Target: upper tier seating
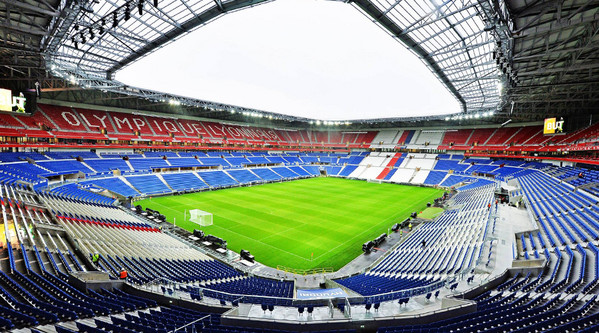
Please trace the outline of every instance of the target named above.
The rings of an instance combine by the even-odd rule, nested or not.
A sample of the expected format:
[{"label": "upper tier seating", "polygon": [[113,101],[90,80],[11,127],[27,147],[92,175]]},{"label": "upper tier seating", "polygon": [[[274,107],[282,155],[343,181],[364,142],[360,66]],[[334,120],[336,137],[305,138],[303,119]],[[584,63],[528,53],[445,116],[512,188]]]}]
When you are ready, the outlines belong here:
[{"label": "upper tier seating", "polygon": [[226,161],[232,166],[240,167],[250,163],[251,162],[247,159],[243,157],[229,157],[225,159],[227,160]]},{"label": "upper tier seating", "polygon": [[456,131],[448,130],[450,131],[446,131],[442,142],[443,145],[448,145],[452,144],[457,145],[465,145],[468,139],[472,133],[472,130],[454,130]]},{"label": "upper tier seating", "polygon": [[55,159],[71,159],[79,157],[84,158],[99,158],[99,157],[96,153],[87,151],[48,151],[50,152],[45,152],[45,155],[50,158]]},{"label": "upper tier seating", "polygon": [[92,168],[97,172],[101,173],[110,172],[117,169],[121,171],[132,171],[126,161],[116,158],[114,159],[85,159],[85,163]]},{"label": "upper tier seating", "polygon": [[520,130],[520,127],[505,127],[507,128],[499,129],[491,136],[487,142],[487,145],[502,145],[506,144],[511,137],[515,135],[514,134]]},{"label": "upper tier seating", "polygon": [[24,161],[28,158],[35,160],[47,160],[47,157],[36,152],[4,152],[0,153],[0,162],[15,162]]},{"label": "upper tier seating", "polygon": [[468,164],[461,164],[459,160],[438,160],[433,169],[436,170],[441,170],[446,171],[453,170],[456,172],[462,172],[466,170],[470,165]]},{"label": "upper tier seating", "polygon": [[160,152],[162,151],[153,151],[155,152],[149,151],[144,152],[144,154],[145,158],[152,157],[157,157],[161,158],[164,156],[166,156],[168,158],[176,158],[180,157],[176,152],[166,151]]},{"label": "upper tier seating", "polygon": [[472,133],[472,134],[466,143],[466,145],[472,145],[476,144],[480,145],[484,145],[486,142],[490,137],[496,130],[496,129],[491,128],[489,129],[475,129]]},{"label": "upper tier seating", "polygon": [[419,145],[429,144],[432,145],[436,145],[440,144],[442,139],[444,135],[444,131],[439,130],[431,131],[426,131],[422,130],[415,143]]},{"label": "upper tier seating", "polygon": [[[225,137],[229,143],[247,145],[266,144],[270,146],[294,144],[307,145],[311,148],[323,145],[328,148],[366,148],[381,142],[389,146],[401,145],[418,146],[427,143],[437,145],[440,141],[442,148],[450,150],[472,149],[483,152],[488,148],[495,151],[517,151],[527,147],[535,147],[544,151],[559,151],[569,144],[574,144],[581,148],[585,148],[597,141],[599,124],[596,123],[560,136],[546,136],[542,134],[542,126],[519,126],[513,123],[511,127],[499,128],[495,127],[483,128],[448,130],[442,128],[422,130],[418,129],[353,132],[334,131],[286,130],[224,124],[195,120],[171,118],[122,112],[96,110],[39,104],[39,110],[31,116],[22,114],[4,115],[0,116],[0,131],[4,136],[19,137],[24,134],[31,138],[42,137],[53,139],[57,138],[62,143],[72,144],[74,139],[87,140],[79,144],[94,148],[94,140],[116,139],[121,140],[142,140],[137,142],[142,144],[154,142],[171,141],[171,133],[177,140],[172,143],[176,146],[183,142],[197,143],[209,140],[212,143],[222,143]],[[168,152],[149,152],[146,157],[175,157],[178,153]],[[50,131],[40,129],[40,125],[48,126]],[[313,158],[308,158],[308,163],[314,163]]]},{"label": "upper tier seating", "polygon": [[62,106],[44,105],[40,104],[39,107],[42,111],[46,115],[57,125],[59,129],[88,132],[89,130],[79,118],[75,114],[71,108]]},{"label": "upper tier seating", "polygon": [[87,167],[81,163],[75,160],[70,160],[64,161],[49,161],[45,162],[43,161],[37,163],[39,166],[52,171],[60,173],[73,171],[77,172],[78,171],[84,172],[82,173],[87,174],[95,173],[95,171]]},{"label": "upper tier seating", "polygon": [[187,167],[198,166],[202,165],[198,160],[192,157],[183,157],[181,158],[169,158],[168,161],[169,162],[171,166],[176,167],[178,166],[183,167]]},{"label": "upper tier seating", "polygon": [[169,167],[169,165],[166,160],[165,160],[161,158],[140,158],[138,159],[130,159],[129,162],[133,168],[134,170],[141,171],[145,170],[149,171],[153,169],[154,168]]}]

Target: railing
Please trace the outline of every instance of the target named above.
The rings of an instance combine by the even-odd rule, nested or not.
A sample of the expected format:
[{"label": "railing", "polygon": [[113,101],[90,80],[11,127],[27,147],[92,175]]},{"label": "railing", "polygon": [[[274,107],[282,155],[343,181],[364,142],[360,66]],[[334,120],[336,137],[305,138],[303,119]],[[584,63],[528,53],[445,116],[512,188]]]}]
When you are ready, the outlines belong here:
[{"label": "railing", "polygon": [[[169,295],[179,298],[183,295],[199,295],[200,298],[207,297],[231,302],[259,304],[263,303],[270,304],[276,304],[284,306],[289,306],[306,304],[315,305],[326,305],[329,299],[299,299],[269,296],[236,294],[220,291],[197,285],[176,282],[163,278],[159,278],[140,286],[140,287],[150,291],[162,293],[162,287],[168,288],[172,288],[172,295],[169,291]],[[367,296],[361,296],[347,297],[348,301],[352,304],[374,303],[412,297],[425,294],[449,285],[457,281],[457,276],[444,279],[425,286]],[[160,283],[165,281],[166,284]]]},{"label": "railing", "polygon": [[297,269],[284,266],[280,265],[277,265],[277,270],[281,270],[282,271],[300,275],[322,274],[327,273],[331,273],[335,270],[331,267],[318,268],[308,269]]},{"label": "railing", "polygon": [[169,333],[174,333],[179,331],[182,330],[186,332],[185,328],[195,324],[196,323],[203,320],[211,317],[211,315],[207,315],[205,316],[200,318],[186,324],[180,327],[178,327],[173,330],[168,332]]}]

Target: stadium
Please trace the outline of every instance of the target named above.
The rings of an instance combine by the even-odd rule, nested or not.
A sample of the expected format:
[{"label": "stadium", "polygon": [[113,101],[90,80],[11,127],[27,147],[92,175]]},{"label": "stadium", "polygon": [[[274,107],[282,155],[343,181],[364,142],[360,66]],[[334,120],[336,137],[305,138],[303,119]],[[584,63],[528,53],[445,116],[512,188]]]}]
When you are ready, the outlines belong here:
[{"label": "stadium", "polygon": [[455,114],[405,115],[398,100],[394,117],[372,117],[369,109],[348,119],[314,118],[128,85],[116,79],[117,74],[153,54],[186,42],[184,37],[212,26],[222,16],[234,21],[240,14],[272,6],[268,0],[0,0],[0,149],[0,195],[2,210],[0,281],[0,330],[10,332],[219,332],[599,332],[599,121],[599,2],[512,0],[333,1],[335,5],[353,10],[409,52],[444,89],[429,94],[449,93],[460,108]]}]

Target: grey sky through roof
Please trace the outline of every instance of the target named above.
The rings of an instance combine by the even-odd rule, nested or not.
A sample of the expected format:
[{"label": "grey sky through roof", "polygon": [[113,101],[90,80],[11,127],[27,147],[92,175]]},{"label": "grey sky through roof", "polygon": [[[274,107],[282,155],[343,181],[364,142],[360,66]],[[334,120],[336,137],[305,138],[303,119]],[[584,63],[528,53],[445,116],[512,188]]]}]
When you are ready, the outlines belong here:
[{"label": "grey sky through roof", "polygon": [[118,72],[116,78],[126,84],[198,98],[244,106],[291,115],[330,120],[435,115],[460,112],[459,103],[418,58],[353,7],[343,3],[299,0],[281,0],[251,9],[229,14],[204,27],[137,61]]}]

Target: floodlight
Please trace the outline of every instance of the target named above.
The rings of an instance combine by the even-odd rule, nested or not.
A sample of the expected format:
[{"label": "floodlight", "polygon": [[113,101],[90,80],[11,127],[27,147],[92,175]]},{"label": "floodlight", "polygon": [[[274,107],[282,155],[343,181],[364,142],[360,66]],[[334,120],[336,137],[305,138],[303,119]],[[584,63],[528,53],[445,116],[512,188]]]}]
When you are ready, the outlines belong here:
[{"label": "floodlight", "polygon": [[130,12],[129,3],[126,3],[125,8],[125,15],[124,17],[125,21],[129,20],[130,18]]}]

